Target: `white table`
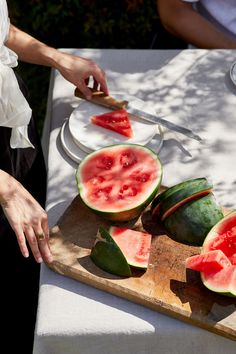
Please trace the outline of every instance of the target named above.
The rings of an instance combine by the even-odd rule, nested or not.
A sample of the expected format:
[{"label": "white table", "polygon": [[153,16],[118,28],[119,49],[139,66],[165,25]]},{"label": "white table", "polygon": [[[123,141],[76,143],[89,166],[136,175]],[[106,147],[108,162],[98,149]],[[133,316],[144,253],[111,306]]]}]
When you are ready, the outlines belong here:
[{"label": "white table", "polygon": [[[235,167],[236,163],[236,90],[229,78],[228,70],[236,57],[236,53],[232,51],[215,51],[187,50],[182,52],[175,50],[101,50],[85,49],[81,50],[67,49],[68,52],[72,52],[94,60],[106,70],[110,91],[125,92],[145,100],[154,108],[164,114],[168,114],[168,119],[187,126],[202,136],[205,141],[201,144],[182,135],[171,132],[165,132],[165,139],[160,155],[164,168],[163,184],[172,185],[189,178],[205,176],[211,178],[215,187],[215,195],[219,203],[231,208],[235,207],[236,183]],[[117,297],[55,273],[42,264],[41,273],[38,312],[35,335],[34,354],[136,354],[171,353],[180,354],[199,353],[230,354],[236,351],[235,342],[210,332],[171,318],[144,307]],[[43,143],[48,161],[48,183],[47,204],[50,226],[54,225],[77,193],[75,181],[75,170],[77,166],[64,152],[61,146],[59,137],[60,127],[78,103],[78,99],[73,97],[74,87],[63,79],[58,72],[52,71],[49,93],[48,108],[43,139]]]}]

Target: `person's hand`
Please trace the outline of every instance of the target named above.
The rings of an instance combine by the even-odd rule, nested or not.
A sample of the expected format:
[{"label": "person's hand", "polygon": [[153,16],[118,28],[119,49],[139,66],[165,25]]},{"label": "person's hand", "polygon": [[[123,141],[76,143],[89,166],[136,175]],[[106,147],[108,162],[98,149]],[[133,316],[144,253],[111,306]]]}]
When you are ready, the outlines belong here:
[{"label": "person's hand", "polygon": [[46,212],[32,196],[18,181],[8,174],[3,171],[0,171],[0,201],[3,211],[16,235],[21,252],[24,257],[29,257],[27,242],[30,247],[36,261],[40,264],[44,259],[47,263],[52,261],[52,257],[49,246],[49,235],[48,220]]},{"label": "person's hand", "polygon": [[84,95],[87,99],[91,99],[92,93],[88,85],[90,84],[89,80],[93,80],[92,88],[96,90],[99,89],[108,95],[109,94],[107,85],[105,72],[92,60],[69,54],[60,52],[59,51],[56,57],[56,67],[60,72],[63,77],[75,85]]}]

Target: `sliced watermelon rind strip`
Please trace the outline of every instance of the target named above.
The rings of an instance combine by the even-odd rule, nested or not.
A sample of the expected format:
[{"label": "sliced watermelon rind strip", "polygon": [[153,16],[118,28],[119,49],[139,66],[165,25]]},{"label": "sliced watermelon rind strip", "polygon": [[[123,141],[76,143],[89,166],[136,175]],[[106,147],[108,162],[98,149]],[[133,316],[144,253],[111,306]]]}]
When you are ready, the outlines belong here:
[{"label": "sliced watermelon rind strip", "polygon": [[161,204],[165,202],[169,205],[169,206],[165,208],[167,209],[176,203],[187,197],[200,191],[213,188],[213,185],[204,177],[199,177],[201,178],[197,178],[184,181],[166,189],[166,190],[161,193],[153,200],[151,208],[152,212],[154,215],[159,213],[159,208]]},{"label": "sliced watermelon rind strip", "polygon": [[164,213],[164,210],[161,219],[163,221],[173,213],[179,208],[185,204],[193,200],[208,194],[212,193],[212,189],[206,189],[206,190],[195,193],[177,203],[170,208],[165,211]]}]

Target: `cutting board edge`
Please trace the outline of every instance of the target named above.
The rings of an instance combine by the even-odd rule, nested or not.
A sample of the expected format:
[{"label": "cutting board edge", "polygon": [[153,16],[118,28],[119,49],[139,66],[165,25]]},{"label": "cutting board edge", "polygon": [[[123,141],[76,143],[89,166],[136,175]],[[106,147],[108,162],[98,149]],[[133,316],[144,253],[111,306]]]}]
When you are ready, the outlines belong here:
[{"label": "cutting board edge", "polygon": [[152,298],[145,297],[145,296],[130,289],[121,286],[115,283],[112,283],[103,278],[92,275],[86,271],[77,270],[74,268],[57,261],[52,261],[54,262],[45,264],[52,270],[63,276],[69,277],[77,281],[81,281],[83,283],[92,287],[119,297],[132,302],[146,307],[150,309],[184,322],[193,326],[203,329],[231,340],[236,341],[236,331],[230,329],[219,323],[215,323],[213,326],[211,322],[205,324],[201,321],[196,318],[194,318],[193,313],[189,316],[187,315],[187,311],[181,311],[178,309],[179,312],[174,311],[170,311],[171,306],[167,306],[160,300],[160,304]]}]

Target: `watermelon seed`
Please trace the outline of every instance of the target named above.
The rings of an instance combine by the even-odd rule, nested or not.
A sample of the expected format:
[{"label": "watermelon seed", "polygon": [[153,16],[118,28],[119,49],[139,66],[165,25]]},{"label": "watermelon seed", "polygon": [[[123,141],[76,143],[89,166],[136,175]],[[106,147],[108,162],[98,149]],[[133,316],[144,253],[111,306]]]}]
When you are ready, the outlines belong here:
[{"label": "watermelon seed", "polygon": [[125,168],[130,167],[136,163],[137,163],[137,159],[136,157],[133,153],[127,152],[128,153],[123,153],[120,158],[120,162],[123,167]]},{"label": "watermelon seed", "polygon": [[134,187],[129,186],[127,185],[123,185],[119,192],[119,199],[123,199],[123,198],[136,196],[138,192],[136,188]]},{"label": "watermelon seed", "polygon": [[107,200],[109,199],[109,195],[112,189],[112,188],[113,187],[109,186],[107,187],[106,187],[102,189],[98,189],[94,194],[96,197],[100,199]]},{"label": "watermelon seed", "polygon": [[107,170],[111,169],[111,166],[112,168],[114,162],[112,157],[106,156],[104,157],[98,161],[97,166],[99,168],[103,169],[105,168]]},{"label": "watermelon seed", "polygon": [[148,181],[150,177],[150,175],[146,173],[145,173],[141,174],[141,175],[136,177],[136,180],[139,182],[143,182],[143,183]]},{"label": "watermelon seed", "polygon": [[90,179],[92,180],[90,180],[93,185],[96,185],[101,183],[106,179],[102,176],[96,176],[92,178]]}]

